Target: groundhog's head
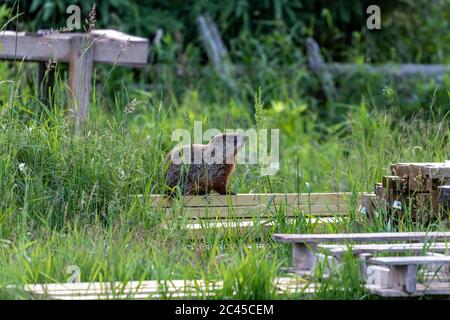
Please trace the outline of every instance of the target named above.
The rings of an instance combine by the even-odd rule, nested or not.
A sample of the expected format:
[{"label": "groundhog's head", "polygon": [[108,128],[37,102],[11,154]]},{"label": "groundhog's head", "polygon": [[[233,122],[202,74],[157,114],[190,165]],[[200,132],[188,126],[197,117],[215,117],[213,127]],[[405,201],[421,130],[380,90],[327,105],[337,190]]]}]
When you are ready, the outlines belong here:
[{"label": "groundhog's head", "polygon": [[213,149],[211,155],[213,157],[216,159],[215,163],[219,163],[225,161],[226,164],[231,164],[235,163],[235,158],[238,152],[244,147],[246,140],[246,136],[242,134],[238,133],[225,133],[223,134],[219,134],[212,138],[209,144]]}]

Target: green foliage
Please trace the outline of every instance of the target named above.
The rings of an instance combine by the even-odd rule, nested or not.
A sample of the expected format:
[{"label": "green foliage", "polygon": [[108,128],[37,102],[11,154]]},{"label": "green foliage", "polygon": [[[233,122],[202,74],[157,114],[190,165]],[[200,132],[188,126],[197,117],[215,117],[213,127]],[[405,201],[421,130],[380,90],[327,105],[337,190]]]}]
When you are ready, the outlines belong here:
[{"label": "green foliage", "polygon": [[[440,83],[417,78],[401,81],[357,74],[336,79],[340,101],[325,101],[318,80],[308,72],[302,42],[306,35],[318,38],[326,58],[362,63],[368,59],[378,62],[386,60],[443,63],[448,59],[448,35],[440,31],[448,29],[447,1],[434,1],[425,20],[420,10],[426,1],[382,4],[383,30],[373,34],[363,29],[365,2],[335,1],[324,6],[322,1],[146,1],[97,1],[98,27],[111,27],[152,39],[157,28],[164,28],[163,38],[151,47],[150,66],[140,73],[118,68],[98,67],[89,112],[89,120],[79,134],[74,134],[74,125],[67,116],[66,69],[58,64],[52,105],[38,98],[38,85],[33,81],[37,66],[21,63],[0,64],[0,242],[0,298],[30,299],[22,285],[39,282],[50,283],[67,281],[69,265],[79,268],[81,281],[114,281],[202,279],[208,282],[224,280],[224,287],[215,297],[222,298],[256,299],[310,297],[305,295],[280,294],[272,284],[279,266],[291,263],[288,246],[272,242],[270,235],[276,232],[376,232],[380,231],[443,230],[448,221],[443,219],[428,227],[414,222],[407,214],[395,226],[381,215],[378,220],[356,222],[357,209],[353,200],[348,217],[335,224],[321,225],[309,222],[307,213],[299,211],[295,221],[287,221],[283,206],[276,207],[272,227],[266,233],[259,216],[252,217],[256,228],[241,233],[225,226],[219,233],[204,228],[205,237],[202,241],[190,239],[187,229],[188,218],[180,215],[182,204],[175,201],[172,213],[154,207],[148,194],[161,192],[164,182],[163,156],[172,148],[171,133],[174,128],[192,128],[193,121],[202,119],[204,128],[280,128],[280,171],[269,179],[260,175],[256,165],[239,165],[231,180],[230,190],[241,193],[278,192],[371,191],[375,181],[380,181],[390,163],[402,161],[442,161],[450,158],[449,120],[450,78],[447,74]],[[81,3],[84,19],[94,2],[34,0],[29,4],[8,0],[0,8],[0,21],[12,20],[7,27],[31,30],[48,27],[64,27],[66,5]],[[206,63],[203,50],[198,40],[195,17],[206,10],[214,17],[229,47],[232,60],[241,67],[236,80],[239,92],[231,92]],[[332,271],[327,281],[319,271],[311,281],[324,281],[313,298],[342,299],[366,298],[355,259],[346,255],[343,267]],[[186,56],[185,74],[179,75],[180,53]],[[326,103],[336,110],[334,119],[324,112]],[[171,298],[170,292],[162,286],[162,298]],[[207,297],[203,288],[197,288],[201,299]],[[419,37],[405,37],[398,29]]]}]

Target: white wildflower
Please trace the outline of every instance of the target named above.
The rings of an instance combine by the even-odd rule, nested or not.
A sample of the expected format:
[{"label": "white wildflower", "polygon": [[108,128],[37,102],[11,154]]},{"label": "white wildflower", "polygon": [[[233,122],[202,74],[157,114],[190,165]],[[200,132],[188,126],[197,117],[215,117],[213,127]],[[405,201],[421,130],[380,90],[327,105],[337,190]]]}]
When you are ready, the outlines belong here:
[{"label": "white wildflower", "polygon": [[20,163],[18,167],[21,172],[25,172],[26,168],[26,164],[24,163]]}]

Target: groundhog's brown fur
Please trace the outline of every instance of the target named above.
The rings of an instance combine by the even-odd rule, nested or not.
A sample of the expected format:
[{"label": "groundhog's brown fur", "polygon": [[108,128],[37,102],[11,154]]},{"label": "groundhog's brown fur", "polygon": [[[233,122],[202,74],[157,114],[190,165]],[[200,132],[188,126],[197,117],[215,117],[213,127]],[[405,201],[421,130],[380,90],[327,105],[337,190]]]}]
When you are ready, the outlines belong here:
[{"label": "groundhog's brown fur", "polygon": [[[179,148],[174,148],[166,157],[165,162],[168,167],[166,177],[167,193],[172,194],[175,190],[177,185],[183,195],[204,194],[213,190],[221,194],[226,194],[227,190],[228,180],[236,164],[236,156],[238,152],[245,144],[245,135],[234,133],[218,134],[206,145],[201,144],[185,145]],[[190,164],[181,163],[180,153],[181,148],[185,157],[190,153],[191,157]]]}]

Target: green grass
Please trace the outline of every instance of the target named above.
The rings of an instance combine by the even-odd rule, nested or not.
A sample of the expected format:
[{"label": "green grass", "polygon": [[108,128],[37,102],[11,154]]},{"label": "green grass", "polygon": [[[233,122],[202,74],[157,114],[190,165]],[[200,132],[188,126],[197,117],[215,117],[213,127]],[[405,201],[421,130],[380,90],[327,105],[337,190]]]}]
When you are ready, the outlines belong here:
[{"label": "green grass", "polygon": [[[189,240],[185,229],[188,219],[178,219],[176,209],[172,219],[167,219],[163,210],[153,207],[150,197],[134,197],[138,194],[160,193],[163,188],[164,156],[175,143],[170,141],[171,131],[176,128],[192,129],[193,120],[203,120],[203,128],[253,128],[257,126],[252,109],[234,100],[216,97],[224,103],[202,104],[194,89],[177,105],[171,105],[153,92],[118,90],[114,99],[102,97],[97,87],[91,104],[90,119],[79,134],[65,114],[66,99],[63,78],[56,84],[54,105],[49,106],[39,101],[34,91],[23,84],[26,75],[19,71],[15,77],[9,78],[11,70],[4,67],[6,76],[0,88],[0,228],[0,298],[30,298],[24,291],[5,289],[8,285],[17,284],[65,282],[69,276],[66,272],[68,266],[77,265],[80,269],[80,281],[115,281],[189,279],[224,280],[224,289],[217,294],[217,298],[265,299],[272,298],[320,298],[359,299],[368,297],[362,288],[355,261],[349,258],[343,269],[332,273],[313,297],[301,295],[279,296],[270,284],[273,278],[279,275],[278,267],[290,265],[290,247],[272,242],[270,235],[275,232],[315,232],[315,226],[307,223],[301,212],[293,224],[288,224],[281,210],[274,217],[275,224],[267,234],[258,228],[243,235],[228,229],[216,234],[211,232],[202,240]],[[293,113],[295,101],[281,98],[276,101],[279,107],[260,106],[263,102],[257,99],[258,125],[264,122],[268,128],[281,128],[281,170],[269,179],[260,176],[257,165],[240,165],[232,176],[231,189],[238,193],[280,192],[371,191],[373,184],[388,172],[388,164],[400,161],[442,161],[450,158],[449,119],[435,111],[431,120],[420,115],[408,120],[397,118],[387,111],[373,111],[364,100],[359,104],[348,106],[344,121],[326,125],[310,112]],[[427,227],[406,218],[394,225],[383,220],[356,222],[357,208],[351,208],[349,218],[325,228],[326,232],[375,232],[379,231],[445,229],[445,219]],[[127,106],[133,98],[137,99],[136,109],[131,112]]]}]

